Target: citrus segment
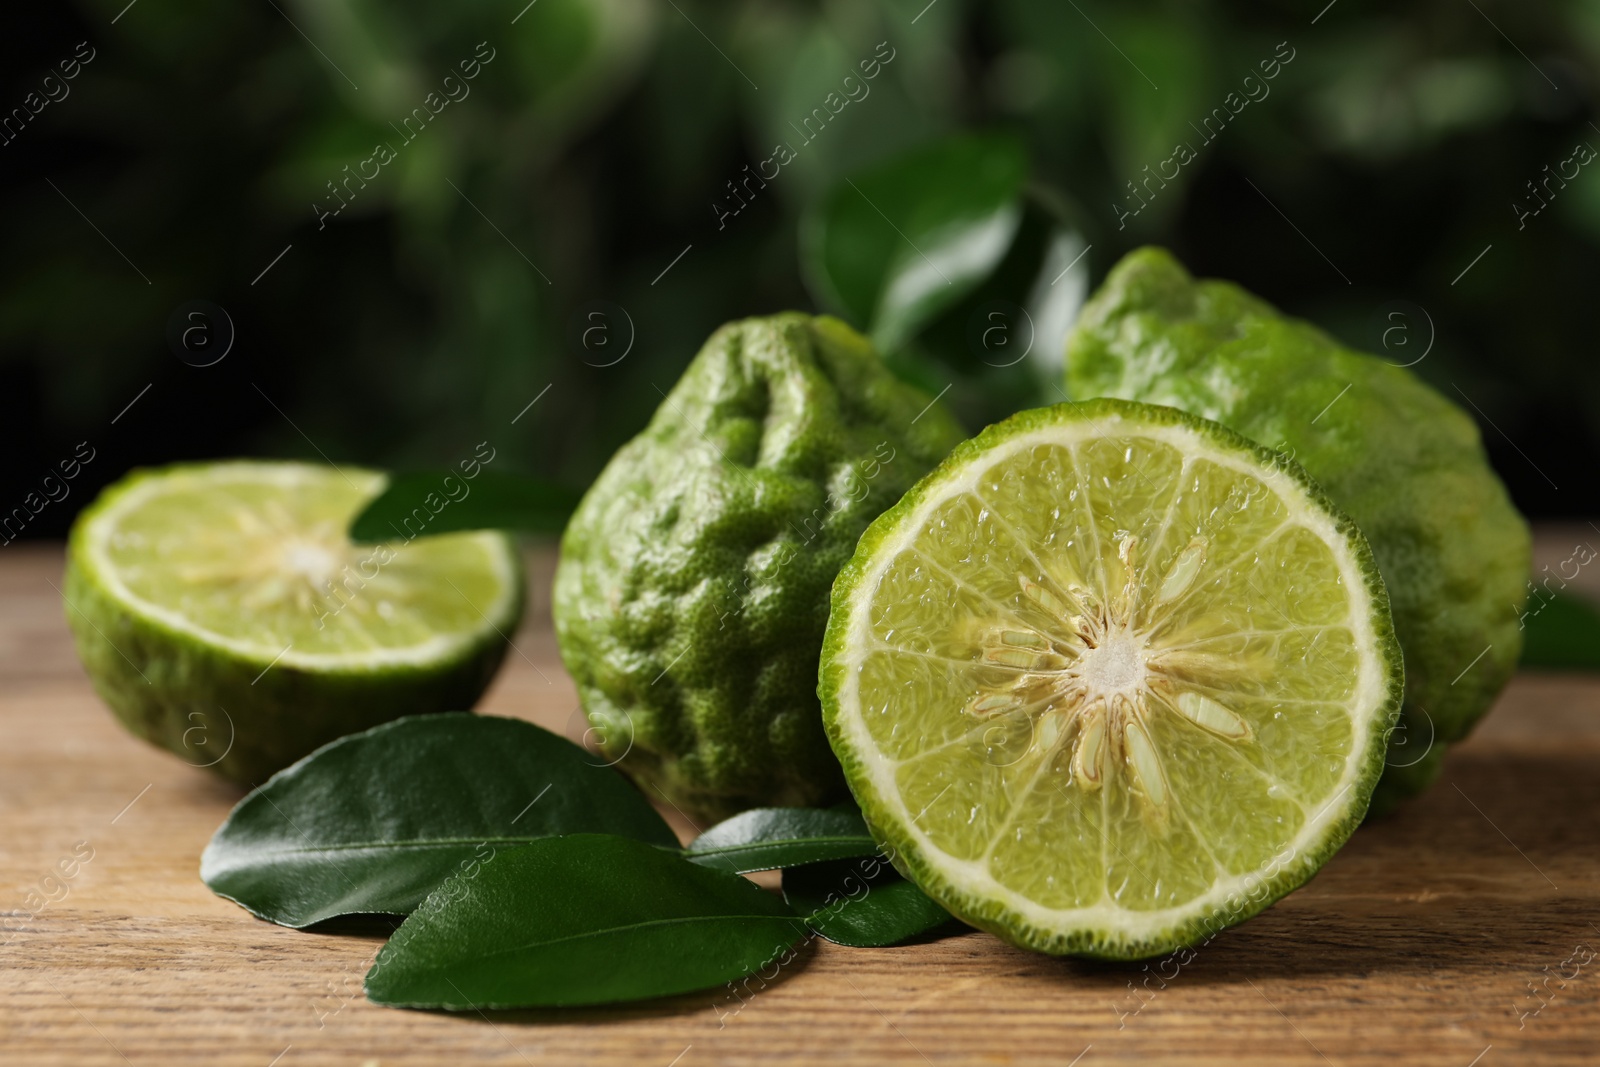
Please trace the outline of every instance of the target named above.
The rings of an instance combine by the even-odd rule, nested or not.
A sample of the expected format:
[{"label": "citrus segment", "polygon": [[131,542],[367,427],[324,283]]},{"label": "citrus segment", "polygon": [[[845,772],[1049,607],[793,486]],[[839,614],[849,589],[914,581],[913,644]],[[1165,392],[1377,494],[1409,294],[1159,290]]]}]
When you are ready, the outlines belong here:
[{"label": "citrus segment", "polygon": [[73,527],[64,593],[78,648],[99,693],[133,732],[238,781],[257,781],[338,736],[407,714],[470,708],[492,677],[523,608],[521,571],[513,543],[499,533],[462,533],[375,545],[353,545],[346,534],[349,521],[383,485],[383,475],[353,468],[245,461],[177,466],[134,474],[103,493]]},{"label": "citrus segment", "polygon": [[142,611],[175,627],[247,654],[313,668],[424,660],[477,639],[490,618],[503,617],[516,598],[516,564],[502,535],[456,534],[416,540],[402,550],[352,544],[345,531],[351,516],[382,488],[383,477],[373,472],[292,464],[240,463],[172,470],[163,478],[142,480],[110,502],[85,531],[84,553],[111,590]]},{"label": "citrus segment", "polygon": [[1384,589],[1364,539],[1298,468],[1217,425],[1171,410],[1115,400],[1024,412],[969,441],[870,527],[836,585],[819,686],[830,739],[863,810],[904,871],[956,915],[1030,948],[1113,957],[1143,956],[1183,944],[1252,914],[1309,877],[1360,820],[1382,765],[1384,737],[1398,710],[1402,676]]}]

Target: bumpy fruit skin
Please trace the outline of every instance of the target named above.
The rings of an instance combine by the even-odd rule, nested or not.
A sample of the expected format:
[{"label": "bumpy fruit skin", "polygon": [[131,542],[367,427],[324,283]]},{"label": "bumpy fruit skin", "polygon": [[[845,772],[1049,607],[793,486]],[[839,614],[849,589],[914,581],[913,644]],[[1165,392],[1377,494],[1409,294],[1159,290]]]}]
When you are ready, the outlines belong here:
[{"label": "bumpy fruit skin", "polygon": [[1166,251],[1147,247],[1125,256],[1085,307],[1068,342],[1067,386],[1075,399],[1105,395],[1169,405],[1212,419],[1297,460],[1357,524],[1370,542],[1390,595],[1395,627],[1404,655],[1406,699],[1371,810],[1377,815],[1432,784],[1445,746],[1466,736],[1514,672],[1523,642],[1519,619],[1531,557],[1529,530],[1488,464],[1475,424],[1463,411],[1408,370],[1344,347],[1313,325],[1291,318],[1232,283],[1195,279]]},{"label": "bumpy fruit skin", "polygon": [[787,313],[726,324],[709,339],[643,432],[618,452],[584,498],[563,536],[553,608],[561,652],[600,744],[625,769],[696,818],[717,819],[750,807],[825,804],[848,795],[824,734],[815,684],[832,583],[866,526],[966,437],[959,424],[931,397],[891,376],[866,340],[837,319]]}]

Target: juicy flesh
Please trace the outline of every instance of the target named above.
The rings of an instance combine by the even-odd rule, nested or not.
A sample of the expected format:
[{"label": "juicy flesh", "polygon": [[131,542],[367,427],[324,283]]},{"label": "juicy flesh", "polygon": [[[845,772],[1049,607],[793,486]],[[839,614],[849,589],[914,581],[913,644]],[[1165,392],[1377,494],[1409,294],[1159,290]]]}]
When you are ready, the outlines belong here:
[{"label": "juicy flesh", "polygon": [[859,710],[917,828],[950,859],[1048,908],[1069,909],[1107,904],[1134,911],[1173,907],[1268,864],[1342,785],[1355,735],[1351,717],[1361,654],[1338,561],[1299,500],[1286,500],[1246,470],[1137,435],[1030,447],[1003,457],[937,506],[880,575],[870,610],[870,637],[859,665]]},{"label": "juicy flesh", "polygon": [[505,595],[505,575],[494,536],[457,534],[392,543],[392,558],[376,545],[354,545],[344,533],[350,519],[380,487],[375,476],[305,469],[290,475],[236,471],[204,476],[173,474],[154,492],[116,514],[103,544],[103,556],[124,587],[141,601],[180,617],[187,625],[274,656],[360,656],[428,647],[440,649],[483,631]]}]

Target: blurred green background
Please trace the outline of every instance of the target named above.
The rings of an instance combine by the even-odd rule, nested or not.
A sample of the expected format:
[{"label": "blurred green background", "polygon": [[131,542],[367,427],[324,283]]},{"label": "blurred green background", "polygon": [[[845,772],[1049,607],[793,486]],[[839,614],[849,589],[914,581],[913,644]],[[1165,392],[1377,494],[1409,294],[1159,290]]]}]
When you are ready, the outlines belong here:
[{"label": "blurred green background", "polygon": [[[1538,187],[1600,129],[1594,123],[1600,4],[1571,2],[1114,3],[1092,0],[746,2],[554,0],[426,4],[412,0],[257,0],[229,6],[174,0],[78,0],[0,15],[0,109],[28,111],[0,133],[0,503],[17,503],[82,440],[96,451],[68,498],[39,512],[24,536],[58,536],[95,488],[135,465],[237,454],[285,455],[387,466],[449,465],[489,439],[507,466],[581,488],[644,422],[708,333],[725,319],[836,300],[802,264],[801,216],[849,177],[962,130],[1012,136],[1024,148],[1029,207],[1008,255],[1028,262],[995,283],[1020,298],[1037,276],[1049,232],[1090,248],[1077,269],[1094,282],[1129,247],[1166,243],[1198,273],[1230,277],[1359,345],[1410,363],[1454,399],[1471,399],[1493,459],[1523,510],[1538,516],[1592,514],[1587,490],[1600,450],[1600,365],[1591,354],[1596,282],[1600,277],[1600,165]],[[997,368],[971,347],[976,296],[908,340],[901,368],[935,387],[945,374],[969,428],[1031,396],[1028,366]],[[196,298],[225,309],[236,333],[227,357],[207,368],[180,361],[166,335],[177,309]],[[1197,151],[1135,217],[1130,189],[1182,142]],[[797,149],[777,175],[735,203],[729,191],[781,143]],[[1209,142],[1198,127],[1233,94],[1256,94]],[[362,168],[381,142],[395,157],[344,189],[341,212],[330,187]],[[1292,53],[1267,83],[1259,64]],[[867,82],[860,62],[891,55]],[[860,94],[834,114],[828,94]],[[92,54],[67,81],[61,62]]]}]

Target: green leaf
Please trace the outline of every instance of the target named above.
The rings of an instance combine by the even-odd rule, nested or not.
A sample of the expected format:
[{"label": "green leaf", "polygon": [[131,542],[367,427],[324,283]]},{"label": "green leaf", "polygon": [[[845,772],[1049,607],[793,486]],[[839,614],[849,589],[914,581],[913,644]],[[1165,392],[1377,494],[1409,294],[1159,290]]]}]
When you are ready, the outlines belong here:
[{"label": "green leaf", "polygon": [[1524,646],[1520,663],[1524,667],[1575,670],[1600,670],[1600,610],[1584,598],[1557,593],[1542,601],[1536,596],[1530,599],[1525,617]]},{"label": "green leaf", "polygon": [[365,981],[367,996],[376,1003],[395,1006],[460,1009],[602,1004],[682,993],[722,984],[777,961],[805,932],[804,924],[777,898],[742,877],[688,863],[681,854],[612,835],[575,835],[548,839],[498,854],[472,877],[460,877],[437,891],[403,923],[379,954]]},{"label": "green leaf", "polygon": [[[1027,300],[1030,331],[1026,338],[1031,344],[1027,359],[1053,385],[1062,380],[1067,337],[1090,290],[1091,260],[1088,254],[1092,247],[1080,230],[1058,224],[1051,229],[1037,276]],[[1044,404],[1057,402],[1066,398],[1052,387]]]},{"label": "green leaf", "polygon": [[404,718],[330,743],[272,778],[239,802],[201,856],[201,878],[215,891],[261,918],[298,929],[342,914],[406,914],[455,872],[474,870],[507,847],[558,834],[602,831],[674,848],[678,840],[662,818],[627,780],[578,746],[533,724],[517,720],[456,713]]},{"label": "green leaf", "polygon": [[579,494],[563,486],[519,474],[480,468],[474,478],[451,471],[428,471],[391,474],[384,490],[351,522],[349,536],[356,542],[379,542],[470,530],[507,529],[544,533],[560,533],[578,502]]},{"label": "green leaf", "polygon": [[872,947],[892,945],[955,921],[949,913],[898,874],[882,856],[867,859],[836,861],[786,869],[782,881],[785,900],[804,918],[808,926],[832,942],[855,947]]},{"label": "green leaf", "polygon": [[796,808],[775,808],[749,810],[709,828],[688,846],[687,858],[700,865],[736,873],[751,872],[870,855],[879,849],[858,812]]},{"label": "green leaf", "polygon": [[961,300],[990,274],[1010,249],[1022,217],[1022,191],[1028,172],[1027,152],[1018,140],[1004,135],[963,135],[936,142],[851,177],[835,187],[807,212],[801,223],[801,269],[818,300],[865,329],[883,352],[894,352],[938,314]]}]

